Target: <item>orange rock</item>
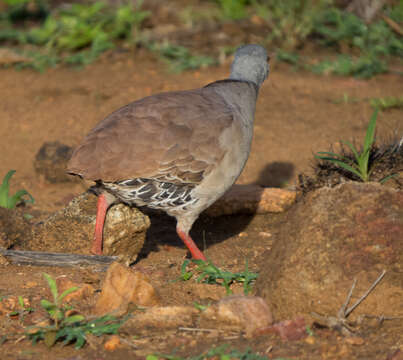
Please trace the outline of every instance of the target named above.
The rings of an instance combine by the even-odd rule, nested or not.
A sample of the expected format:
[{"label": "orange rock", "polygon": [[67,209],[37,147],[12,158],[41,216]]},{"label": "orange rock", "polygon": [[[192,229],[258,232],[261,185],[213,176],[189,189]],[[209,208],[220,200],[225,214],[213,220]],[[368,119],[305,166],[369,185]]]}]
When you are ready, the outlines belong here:
[{"label": "orange rock", "polygon": [[156,306],[159,302],[159,296],[145,275],[119,263],[115,262],[109,266],[103,285],[101,294],[95,306],[94,312],[99,315],[113,312],[116,315],[120,315],[126,313],[128,308],[129,302],[141,306]]},{"label": "orange rock", "polygon": [[238,295],[234,296],[230,296],[223,299],[217,304],[208,308],[208,309],[201,314],[203,319],[217,322],[217,327],[222,326],[226,328],[228,325],[232,328],[245,331],[247,337],[252,337],[259,329],[267,327],[271,325],[273,321],[273,316],[266,302],[262,298],[251,296]]},{"label": "orange rock", "polygon": [[161,329],[169,329],[181,327],[190,327],[194,325],[194,320],[201,312],[194,307],[188,306],[168,306],[166,307],[155,307],[147,309],[147,310],[136,315],[127,320],[120,329],[125,332],[130,333],[134,332],[138,329],[148,328],[149,327]]},{"label": "orange rock", "polygon": [[353,345],[363,345],[364,343],[364,339],[360,337],[356,336],[351,336],[353,337],[348,337],[345,339],[346,343]]},{"label": "orange rock", "polygon": [[109,351],[113,351],[119,347],[120,347],[121,344],[120,339],[117,335],[113,335],[105,342],[104,346],[105,350]]},{"label": "orange rock", "polygon": [[218,200],[209,208],[205,212],[211,216],[216,216],[238,214],[252,214],[256,213],[260,214],[267,213],[277,213],[282,212],[289,208],[294,202],[296,198],[296,192],[277,188],[263,188],[257,185],[233,185],[231,189]]}]

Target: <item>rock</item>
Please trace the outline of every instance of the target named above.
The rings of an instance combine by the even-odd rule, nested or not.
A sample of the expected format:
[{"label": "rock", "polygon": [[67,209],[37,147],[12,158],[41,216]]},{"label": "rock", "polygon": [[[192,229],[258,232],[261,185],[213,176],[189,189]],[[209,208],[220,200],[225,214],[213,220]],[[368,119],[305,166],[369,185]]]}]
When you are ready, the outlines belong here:
[{"label": "rock", "polygon": [[[87,191],[74,199],[69,203],[67,207],[55,213],[43,222],[33,227],[32,233],[32,237],[26,247],[27,250],[84,254],[90,254],[91,247],[95,225],[97,200],[96,196]],[[110,208],[107,213],[104,228],[104,242],[103,255],[115,255],[119,257],[119,261],[128,264],[136,260],[137,256],[143,245],[145,239],[146,231],[150,225],[150,221],[148,217],[142,213],[136,208],[131,208],[121,203]]]},{"label": "rock", "polygon": [[56,281],[58,288],[59,294],[61,294],[65,291],[73,287],[77,287],[77,290],[67,295],[63,300],[65,302],[69,302],[75,300],[77,301],[89,298],[93,295],[95,291],[94,287],[88,284],[77,284],[65,277],[57,277]]},{"label": "rock", "polygon": [[195,307],[185,306],[169,306],[165,307],[155,307],[147,309],[144,313],[140,313],[136,316],[132,317],[125,322],[120,329],[125,332],[132,333],[133,331],[151,327],[158,329],[170,329],[180,327],[189,327],[193,326],[197,317],[201,313]]},{"label": "rock", "polygon": [[[10,264],[9,260],[4,256],[0,254],[0,265],[6,266]],[[0,240],[1,242],[1,238]]]},{"label": "rock", "polygon": [[73,151],[71,147],[57,141],[55,142],[45,142],[41,147],[36,155],[34,162],[34,168],[38,175],[43,175],[45,179],[51,183],[60,183],[72,181],[75,181],[79,178],[66,174],[67,163],[71,156]]},{"label": "rock", "polygon": [[263,188],[257,185],[238,185],[236,184],[210,207],[206,210],[206,214],[210,216],[215,216],[239,214],[251,214],[278,213],[286,210],[295,202],[296,196],[296,192],[277,188]]},{"label": "rock", "polygon": [[104,349],[108,351],[113,351],[117,349],[117,348],[121,346],[121,344],[119,336],[115,335],[113,335],[109,337],[109,339],[105,342],[104,347]]},{"label": "rock", "polygon": [[269,304],[276,317],[282,319],[292,318],[298,314],[316,313],[335,316],[345,300],[355,277],[358,282],[353,294],[352,303],[367,290],[385,268],[387,274],[371,294],[354,310],[349,319],[361,314],[399,317],[403,315],[403,279],[401,275],[403,271],[403,191],[392,189],[376,183],[366,183],[350,182],[331,188],[322,188],[309,194],[290,211],[279,234],[273,237],[273,245],[270,251],[263,252],[259,274],[256,284],[256,294],[263,297]]},{"label": "rock", "polygon": [[304,318],[300,316],[292,320],[288,320],[282,321],[271,326],[264,328],[258,329],[257,334],[260,335],[271,333],[275,333],[279,335],[281,339],[286,341],[295,340],[299,340],[303,338],[307,337],[306,324]]},{"label": "rock", "polygon": [[0,207],[0,247],[6,249],[15,246],[23,245],[30,236],[30,224],[25,219],[22,210],[18,208],[14,209],[9,209]]},{"label": "rock", "polygon": [[265,328],[271,325],[273,320],[271,312],[266,302],[262,298],[250,296],[238,295],[226,297],[217,303],[218,304],[209,307],[201,314],[202,320],[215,322],[218,328],[222,327],[227,328],[245,331],[246,335],[245,336],[251,338],[260,328]]},{"label": "rock", "polygon": [[112,313],[117,316],[121,315],[127,312],[130,303],[141,306],[156,306],[159,302],[159,298],[155,290],[145,275],[137,271],[136,271],[116,262],[109,266],[102,288],[101,294],[95,306],[94,312],[98,315],[102,315],[108,313]]}]

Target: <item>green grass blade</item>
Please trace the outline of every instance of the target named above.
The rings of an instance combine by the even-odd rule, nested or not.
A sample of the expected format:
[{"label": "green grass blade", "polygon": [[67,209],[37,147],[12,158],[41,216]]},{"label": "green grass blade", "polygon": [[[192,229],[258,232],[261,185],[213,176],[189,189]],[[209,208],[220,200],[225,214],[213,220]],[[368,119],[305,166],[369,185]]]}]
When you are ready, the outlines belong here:
[{"label": "green grass blade", "polygon": [[348,164],[342,161],[332,158],[323,158],[322,160],[330,161],[334,163],[348,171],[356,175],[361,179],[363,180],[362,173],[361,175],[360,171],[354,168]]},{"label": "green grass blade", "polygon": [[17,171],[15,170],[10,170],[5,176],[3,179],[2,187],[3,186],[7,186],[7,187],[9,186],[9,182],[11,178],[14,174]]},{"label": "green grass blade", "polygon": [[68,317],[63,320],[63,324],[71,324],[80,322],[84,320],[86,318],[82,315],[80,315],[76,314],[78,315],[73,315]]},{"label": "green grass blade", "polygon": [[379,110],[380,109],[375,109],[370,119],[364,141],[364,151],[368,150],[368,153],[374,141],[376,122],[377,118]]},{"label": "green grass blade", "polygon": [[57,305],[58,301],[58,291],[56,281],[49,275],[45,273],[43,273],[43,275],[45,278],[51,291],[54,301]]},{"label": "green grass blade", "polygon": [[9,188],[9,182],[11,178],[16,171],[14,170],[10,170],[5,176],[3,179],[2,186],[1,184],[0,191],[0,206],[6,208],[8,208]]},{"label": "green grass blade", "polygon": [[45,299],[42,299],[40,302],[41,306],[47,311],[49,312],[50,311],[54,310],[56,307],[57,306],[53,303]]},{"label": "green grass blade", "polygon": [[339,159],[343,159],[343,156],[340,155],[332,152],[318,152],[316,153],[321,155],[315,155],[315,157],[320,158],[324,157],[323,156],[335,158]]},{"label": "green grass blade", "polygon": [[362,173],[366,175],[364,176],[366,177],[365,181],[369,181],[369,176],[368,171],[370,151],[374,141],[376,122],[379,109],[375,109],[373,113],[369,122],[366,134],[364,141],[364,147],[363,152],[361,156],[361,160],[362,162],[360,166]]},{"label": "green grass blade", "polygon": [[31,203],[34,203],[34,199],[31,194],[30,194],[25,190],[18,190],[13,196],[8,198],[8,205],[7,207],[11,209],[16,207],[16,205],[20,202],[25,200],[21,199],[26,195],[30,198],[29,199],[24,201]]},{"label": "green grass blade", "polygon": [[397,176],[398,174],[399,173],[395,173],[391,174],[387,176],[386,176],[379,181],[381,184],[385,184],[384,183],[392,178]]},{"label": "green grass blade", "polygon": [[353,144],[348,141],[340,141],[344,144],[347,145],[352,152],[354,156],[355,157],[358,164],[359,164],[361,160],[361,156],[356,149]]},{"label": "green grass blade", "polygon": [[316,154],[324,154],[322,155],[315,155],[315,158],[322,160],[327,160],[332,159],[330,161],[334,159],[346,162],[350,162],[351,160],[344,156],[330,152],[319,152]]},{"label": "green grass blade", "polygon": [[70,288],[65,290],[58,298],[58,302],[61,302],[65,296],[69,295],[69,294],[74,292],[78,290],[78,287],[72,287]]}]

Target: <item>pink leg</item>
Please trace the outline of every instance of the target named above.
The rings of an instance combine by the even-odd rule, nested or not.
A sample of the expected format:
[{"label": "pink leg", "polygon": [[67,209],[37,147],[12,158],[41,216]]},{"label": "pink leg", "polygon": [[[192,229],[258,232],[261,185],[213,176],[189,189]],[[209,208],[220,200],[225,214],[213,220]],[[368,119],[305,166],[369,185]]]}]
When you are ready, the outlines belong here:
[{"label": "pink leg", "polygon": [[190,236],[190,235],[186,233],[178,228],[177,229],[177,233],[178,235],[187,247],[189,250],[193,258],[197,260],[202,260],[206,261],[207,260],[203,253],[201,252]]},{"label": "pink leg", "polygon": [[98,197],[97,208],[96,220],[94,236],[91,252],[97,255],[102,255],[103,232],[104,223],[107,210],[109,205],[104,194],[100,194]]}]

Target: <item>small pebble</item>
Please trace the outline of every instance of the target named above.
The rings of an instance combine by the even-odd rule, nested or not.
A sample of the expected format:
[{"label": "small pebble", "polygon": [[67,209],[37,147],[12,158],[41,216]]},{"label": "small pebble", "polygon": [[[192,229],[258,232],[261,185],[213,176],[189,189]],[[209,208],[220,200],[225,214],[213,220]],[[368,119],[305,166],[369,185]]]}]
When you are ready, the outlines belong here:
[{"label": "small pebble", "polygon": [[113,335],[105,342],[104,346],[105,350],[109,351],[113,351],[121,345],[119,337],[117,335]]},{"label": "small pebble", "polygon": [[264,231],[260,232],[259,231],[259,236],[266,237],[271,237],[272,235],[272,234],[268,232],[262,232]]},{"label": "small pebble", "polygon": [[38,283],[34,281],[28,281],[26,285],[26,288],[30,288],[35,287],[39,284]]},{"label": "small pebble", "polygon": [[240,237],[244,237],[248,236],[248,233],[244,232],[241,232],[237,235]]},{"label": "small pebble", "polygon": [[354,345],[363,345],[364,343],[364,339],[360,337],[348,337],[344,340],[349,344]]},{"label": "small pebble", "polygon": [[305,338],[305,342],[311,345],[313,345],[315,342],[315,338],[313,336],[309,336]]}]

